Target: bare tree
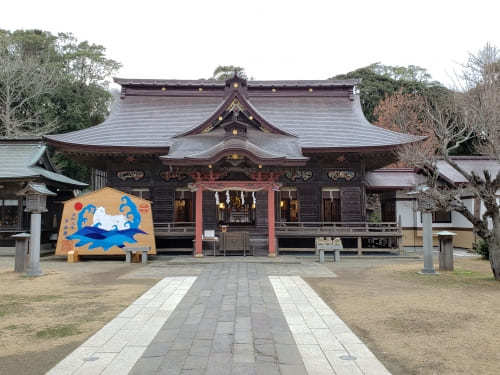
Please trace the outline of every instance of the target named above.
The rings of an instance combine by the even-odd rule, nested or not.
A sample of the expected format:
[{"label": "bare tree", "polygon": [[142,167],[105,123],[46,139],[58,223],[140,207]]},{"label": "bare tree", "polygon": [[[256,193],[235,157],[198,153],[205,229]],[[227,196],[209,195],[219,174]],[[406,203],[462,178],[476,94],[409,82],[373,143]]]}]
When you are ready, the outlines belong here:
[{"label": "bare tree", "polygon": [[44,101],[44,97],[49,94],[56,88],[59,81],[58,71],[54,65],[29,56],[23,56],[7,44],[1,44],[0,49],[0,135],[6,137],[15,137],[31,135],[39,135],[48,133],[56,129],[56,123],[46,115],[51,109],[49,103]]},{"label": "bare tree", "polygon": [[[500,55],[496,48],[488,44],[478,53],[469,57],[467,63],[463,65],[457,81],[459,85],[457,90],[434,100],[427,100],[419,111],[424,120],[423,124],[428,127],[435,140],[435,152],[430,152],[420,144],[408,145],[400,149],[400,157],[403,161],[424,171],[428,179],[427,184],[429,188],[421,192],[422,198],[432,202],[432,207],[437,210],[453,210],[460,213],[472,223],[477,234],[488,243],[490,252],[490,264],[495,279],[500,281],[500,218],[497,194],[500,188],[500,172],[493,176],[487,168],[481,171],[466,170],[451,154],[457,149],[465,142],[472,142],[476,150],[499,163],[500,127]],[[458,187],[446,185],[439,181],[438,161],[447,163],[467,181],[466,185]],[[482,201],[486,209],[481,217],[476,217],[461,199],[465,191]]]}]

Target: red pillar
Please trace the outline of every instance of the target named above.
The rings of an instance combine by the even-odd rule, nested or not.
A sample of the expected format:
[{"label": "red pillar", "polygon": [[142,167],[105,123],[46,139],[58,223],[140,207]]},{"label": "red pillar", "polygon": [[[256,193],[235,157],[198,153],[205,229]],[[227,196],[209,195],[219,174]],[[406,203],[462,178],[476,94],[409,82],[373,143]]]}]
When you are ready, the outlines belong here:
[{"label": "red pillar", "polygon": [[203,257],[202,244],[203,219],[202,213],[203,201],[203,189],[199,185],[196,191],[196,204],[195,227],[195,250],[194,257]]},{"label": "red pillar", "polygon": [[275,208],[274,197],[275,195],[271,185],[268,189],[268,232],[269,252],[268,256],[276,256],[275,241]]}]

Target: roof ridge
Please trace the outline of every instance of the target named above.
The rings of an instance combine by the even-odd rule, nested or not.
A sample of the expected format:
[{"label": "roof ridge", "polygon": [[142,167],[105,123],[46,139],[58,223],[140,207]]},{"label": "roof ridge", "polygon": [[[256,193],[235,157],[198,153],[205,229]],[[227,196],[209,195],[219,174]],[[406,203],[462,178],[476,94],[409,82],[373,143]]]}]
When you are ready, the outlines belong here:
[{"label": "roof ridge", "polygon": [[[118,84],[127,86],[128,85],[153,86],[167,85],[174,86],[205,86],[226,87],[226,81],[211,79],[166,79],[144,78],[131,78],[113,77],[113,81]],[[277,87],[281,86],[286,87],[307,87],[311,86],[314,87],[349,86],[353,86],[360,83],[360,79],[332,79],[310,80],[246,80],[248,88],[255,87]]]}]

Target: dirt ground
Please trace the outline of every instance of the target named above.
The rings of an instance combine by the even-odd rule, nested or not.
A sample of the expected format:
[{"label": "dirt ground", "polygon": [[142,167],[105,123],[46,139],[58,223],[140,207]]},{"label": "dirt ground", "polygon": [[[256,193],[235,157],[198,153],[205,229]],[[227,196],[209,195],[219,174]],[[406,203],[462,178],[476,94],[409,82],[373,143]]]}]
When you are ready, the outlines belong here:
[{"label": "dirt ground", "polygon": [[500,283],[493,280],[488,262],[477,258],[460,258],[455,260],[455,272],[442,272],[436,276],[424,276],[416,273],[423,267],[422,261],[376,262],[363,262],[347,260],[339,265],[328,266],[339,276],[334,279],[307,279],[309,283],[366,344],[393,374],[500,374]]},{"label": "dirt ground", "polygon": [[13,272],[13,257],[0,257],[0,374],[43,374],[56,364],[91,335],[99,329],[156,282],[154,279],[118,279],[123,274],[142,266],[138,264],[126,265],[121,261],[86,261],[71,265],[62,260],[48,259],[42,258],[43,277],[30,278]]}]

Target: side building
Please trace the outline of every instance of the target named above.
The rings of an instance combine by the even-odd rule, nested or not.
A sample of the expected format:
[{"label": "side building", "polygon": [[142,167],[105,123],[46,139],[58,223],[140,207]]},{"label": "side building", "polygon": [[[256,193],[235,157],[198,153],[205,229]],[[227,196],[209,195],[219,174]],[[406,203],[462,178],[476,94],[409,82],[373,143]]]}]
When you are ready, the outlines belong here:
[{"label": "side building", "polygon": [[[417,210],[418,205],[416,196],[408,193],[415,190],[416,185],[425,184],[426,180],[418,171],[412,169],[394,168],[385,168],[368,172],[366,180],[367,195],[378,194],[377,206],[373,216],[383,220],[397,220],[402,230],[402,245],[406,248],[422,247],[422,231],[423,227],[421,213]],[[442,210],[433,213],[433,233],[434,245],[438,246],[437,233],[441,231],[451,231],[455,233],[454,246],[466,249],[472,249],[478,238],[475,233],[471,222],[458,212]],[[460,188],[462,192],[461,198],[468,209],[477,217],[481,217],[485,211],[484,203],[474,195],[473,191],[469,189],[467,180],[446,162],[442,160],[437,163],[439,174],[439,183],[452,189]],[[497,161],[485,156],[456,156],[453,161],[470,174],[472,172],[481,177],[486,169],[492,176],[496,176],[500,170],[500,165]],[[498,192],[498,198],[500,201],[500,192]]]},{"label": "side building", "polygon": [[47,187],[58,195],[47,199],[47,212],[42,215],[42,241],[47,242],[51,234],[56,234],[59,227],[59,221],[62,210],[62,201],[74,197],[74,190],[86,188],[87,184],[72,179],[58,173],[49,158],[46,147],[40,138],[20,138],[16,139],[0,139],[0,246],[12,246],[14,242],[9,236],[24,231],[29,231],[30,223],[29,213],[24,212],[25,204],[25,199],[17,194],[30,182],[40,182],[45,183]]}]

